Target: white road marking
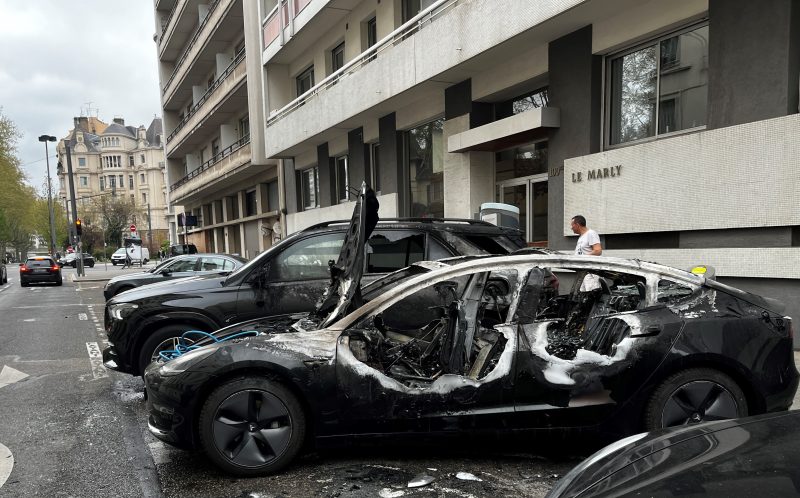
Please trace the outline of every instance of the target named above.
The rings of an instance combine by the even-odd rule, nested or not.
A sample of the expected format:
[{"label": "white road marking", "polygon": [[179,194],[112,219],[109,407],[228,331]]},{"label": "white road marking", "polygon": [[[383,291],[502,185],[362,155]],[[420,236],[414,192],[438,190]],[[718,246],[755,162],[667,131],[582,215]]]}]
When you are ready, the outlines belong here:
[{"label": "white road marking", "polygon": [[11,452],[7,447],[0,443],[0,489],[2,487],[10,475],[14,465],[14,460],[13,456]]},{"label": "white road marking", "polygon": [[82,321],[88,320],[88,317],[86,313],[79,313],[78,315],[78,319]]},{"label": "white road marking", "polygon": [[22,372],[8,366],[5,364],[0,372],[0,388],[4,387],[11,384],[15,383],[28,377],[28,375]]},{"label": "white road marking", "polygon": [[97,342],[87,342],[86,344],[94,379],[108,377],[107,371],[102,362],[102,352]]},{"label": "white road marking", "polygon": [[26,319],[22,321],[24,322],[34,322],[37,320],[34,318],[30,318],[32,319]]}]

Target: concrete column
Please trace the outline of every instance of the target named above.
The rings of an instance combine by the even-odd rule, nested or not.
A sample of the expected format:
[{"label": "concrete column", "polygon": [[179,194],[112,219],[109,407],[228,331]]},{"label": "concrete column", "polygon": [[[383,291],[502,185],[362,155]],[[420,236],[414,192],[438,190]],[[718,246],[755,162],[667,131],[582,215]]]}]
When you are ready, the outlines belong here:
[{"label": "concrete column", "polygon": [[[239,236],[238,242],[239,242],[236,252],[244,257],[246,253],[245,249],[246,245],[245,235],[245,224],[241,222],[236,226],[238,226]],[[238,191],[237,194],[236,201],[238,205],[238,211],[240,214],[240,218],[244,217],[245,209],[245,191]]]},{"label": "concrete column", "polygon": [[369,177],[367,169],[367,159],[368,152],[363,140],[363,128],[358,128],[348,133],[348,162],[350,185],[352,187],[358,189],[363,181],[368,181]]},{"label": "concrete column", "polygon": [[379,157],[381,180],[381,190],[382,194],[398,193],[397,213],[401,216],[407,216],[410,211],[408,204],[407,193],[408,183],[403,181],[403,137],[402,132],[396,130],[396,117],[395,112],[379,118]]},{"label": "concrete column", "polygon": [[[549,105],[560,109],[561,127],[551,131],[548,146],[548,168],[551,174],[548,184],[548,245],[555,249],[570,249],[574,247],[574,239],[563,236],[564,224],[564,185],[563,164],[565,159],[594,153],[600,150],[601,129],[602,58],[592,54],[592,27],[588,26],[551,42],[548,49],[549,71]],[[581,213],[590,218],[592,213]]]},{"label": "concrete column", "polygon": [[267,200],[267,185],[264,183],[260,183],[256,185],[256,202],[257,206],[256,213],[259,214],[264,214],[267,210],[268,203]]},{"label": "concrete column", "polygon": [[329,155],[328,142],[317,146],[317,157],[319,185],[319,203],[320,207],[328,207],[334,204],[336,200],[335,176],[333,160]]},{"label": "concrete column", "polygon": [[299,205],[300,201],[300,197],[297,191],[298,186],[296,179],[297,175],[294,166],[294,159],[284,159],[280,161],[279,168],[283,168],[283,185],[279,185],[279,190],[284,196],[284,205],[288,214],[296,213],[302,210],[302,206]]},{"label": "concrete column", "polygon": [[708,117],[707,128],[712,129],[798,113],[798,93],[800,70],[800,3],[796,0],[763,0],[755,3],[745,0],[709,0]]}]

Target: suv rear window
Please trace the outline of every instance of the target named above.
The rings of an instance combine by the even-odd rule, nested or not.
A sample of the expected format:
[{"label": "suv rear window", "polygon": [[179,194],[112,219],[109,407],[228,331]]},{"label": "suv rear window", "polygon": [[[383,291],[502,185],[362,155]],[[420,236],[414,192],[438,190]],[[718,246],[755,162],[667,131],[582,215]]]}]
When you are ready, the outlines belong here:
[{"label": "suv rear window", "polygon": [[370,237],[366,256],[367,262],[367,273],[386,273],[398,270],[417,262],[425,259],[425,234],[396,231],[382,231],[374,234]]},{"label": "suv rear window", "polygon": [[25,262],[27,267],[49,267],[54,266],[54,261],[48,258],[41,259],[29,259]]}]

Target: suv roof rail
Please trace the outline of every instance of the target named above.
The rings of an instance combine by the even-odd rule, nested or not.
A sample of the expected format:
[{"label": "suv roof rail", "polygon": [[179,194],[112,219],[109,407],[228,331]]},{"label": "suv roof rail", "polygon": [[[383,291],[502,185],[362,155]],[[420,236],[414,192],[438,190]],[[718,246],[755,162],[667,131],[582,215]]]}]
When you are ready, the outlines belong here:
[{"label": "suv roof rail", "polygon": [[[402,218],[381,218],[378,223],[389,222],[412,222],[427,223],[431,224],[436,223],[448,223],[465,224],[481,226],[497,226],[482,220],[451,218],[432,218],[410,217],[404,217]],[[329,221],[318,223],[308,227],[303,230],[309,230],[318,228],[322,228],[336,224],[346,224],[350,223],[350,220],[332,220]]]}]

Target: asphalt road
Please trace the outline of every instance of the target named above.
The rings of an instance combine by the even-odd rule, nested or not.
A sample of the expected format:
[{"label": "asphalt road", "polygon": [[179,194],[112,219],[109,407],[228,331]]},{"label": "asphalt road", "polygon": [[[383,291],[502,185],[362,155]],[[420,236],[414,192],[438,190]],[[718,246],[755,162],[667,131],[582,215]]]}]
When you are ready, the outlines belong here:
[{"label": "asphalt road", "polygon": [[[201,454],[172,449],[147,433],[142,380],[103,369],[98,355],[104,344],[102,283],[92,279],[106,275],[102,265],[87,269],[84,281],[73,282],[73,269],[64,269],[64,286],[40,285],[20,288],[14,266],[8,265],[10,282],[0,287],[0,456],[0,497],[48,496],[57,497],[250,497],[254,498],[308,496],[347,497],[426,497],[541,496],[586,453],[549,458],[558,443],[516,443],[468,440],[453,444],[404,447],[383,444],[307,454],[280,475],[262,478],[238,479],[218,472]],[[415,489],[407,485],[419,475],[429,476],[434,481]],[[461,472],[472,474],[474,479],[459,479]]]}]

